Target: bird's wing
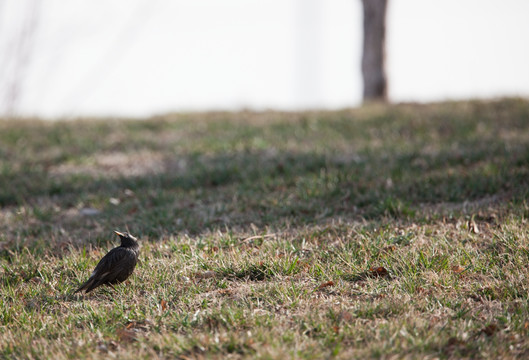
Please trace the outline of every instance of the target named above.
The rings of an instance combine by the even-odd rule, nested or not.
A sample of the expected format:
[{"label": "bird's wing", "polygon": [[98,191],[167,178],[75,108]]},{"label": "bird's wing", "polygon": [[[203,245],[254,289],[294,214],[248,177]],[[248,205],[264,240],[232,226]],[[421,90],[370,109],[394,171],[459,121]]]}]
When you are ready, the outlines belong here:
[{"label": "bird's wing", "polygon": [[75,292],[76,293],[82,290],[89,292],[99,286],[106,283],[113,282],[132,262],[136,265],[137,258],[133,251],[120,247],[116,247],[106,254],[99,262],[96,266],[89,279],[78,288]]},{"label": "bird's wing", "polygon": [[103,257],[97,265],[88,282],[92,280],[85,288],[87,293],[101,285],[107,283],[112,283],[119,275],[130,261],[136,262],[136,258],[133,252],[127,249],[119,247],[113,249]]},{"label": "bird's wing", "polygon": [[113,249],[102,258],[95,268],[92,276],[97,277],[102,283],[107,281],[111,281],[115,275],[119,273],[125,263],[130,259],[134,257],[130,250],[119,247]]}]

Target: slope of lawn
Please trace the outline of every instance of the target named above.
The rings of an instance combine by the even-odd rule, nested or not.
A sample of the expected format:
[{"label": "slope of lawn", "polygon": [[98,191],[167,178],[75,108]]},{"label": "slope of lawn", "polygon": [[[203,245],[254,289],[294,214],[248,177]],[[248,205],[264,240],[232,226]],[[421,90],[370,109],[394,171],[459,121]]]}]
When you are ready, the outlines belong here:
[{"label": "slope of lawn", "polygon": [[[417,105],[374,106],[333,112],[172,114],[140,120],[114,119],[83,119],[72,121],[0,120],[0,358],[252,358],[262,359],[361,358],[523,358],[529,356],[529,101],[520,98],[483,102],[478,101]],[[114,229],[130,232],[141,239],[140,263],[132,277],[114,290],[102,287],[87,295],[70,295],[88,277],[98,260],[120,241],[112,234]]]}]

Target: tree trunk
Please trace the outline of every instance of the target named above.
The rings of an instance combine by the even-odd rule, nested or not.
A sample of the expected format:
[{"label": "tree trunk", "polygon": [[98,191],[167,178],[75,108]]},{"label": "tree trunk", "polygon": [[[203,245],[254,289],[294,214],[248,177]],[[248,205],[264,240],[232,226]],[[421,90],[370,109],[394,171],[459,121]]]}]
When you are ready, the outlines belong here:
[{"label": "tree trunk", "polygon": [[363,5],[364,23],[364,35],[362,65],[362,71],[364,86],[363,96],[364,102],[378,101],[387,102],[387,79],[385,67],[385,37],[387,0],[362,0]]}]

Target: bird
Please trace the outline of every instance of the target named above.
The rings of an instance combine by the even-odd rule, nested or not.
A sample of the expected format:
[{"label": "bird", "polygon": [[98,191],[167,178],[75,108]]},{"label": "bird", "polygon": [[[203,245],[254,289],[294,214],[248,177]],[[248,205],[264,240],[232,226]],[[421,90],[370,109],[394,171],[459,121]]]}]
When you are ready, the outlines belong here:
[{"label": "bird", "polygon": [[139,250],[139,245],[136,238],[127,232],[114,231],[119,237],[121,241],[121,245],[110,250],[99,262],[96,266],[89,279],[80,286],[73,294],[83,291],[87,293],[102,285],[110,285],[113,289],[113,284],[121,283],[127,279],[133,272],[138,260]]}]

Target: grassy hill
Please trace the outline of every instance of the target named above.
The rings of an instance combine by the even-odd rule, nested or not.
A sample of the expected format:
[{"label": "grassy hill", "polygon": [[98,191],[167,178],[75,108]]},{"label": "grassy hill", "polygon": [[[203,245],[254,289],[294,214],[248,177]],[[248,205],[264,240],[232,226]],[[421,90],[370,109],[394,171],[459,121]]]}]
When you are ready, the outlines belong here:
[{"label": "grassy hill", "polygon": [[[374,106],[333,112],[173,114],[141,120],[93,119],[47,122],[26,119],[0,121],[0,358],[152,358],[329,358],[436,358],[509,358],[529,356],[528,266],[529,260],[529,100],[508,99],[489,102],[455,102],[425,105]],[[113,229],[127,230],[142,239],[141,261],[131,279],[115,291],[101,287],[88,296],[69,295],[88,276],[103,253],[117,244]]]}]

